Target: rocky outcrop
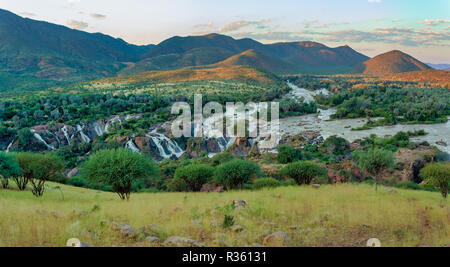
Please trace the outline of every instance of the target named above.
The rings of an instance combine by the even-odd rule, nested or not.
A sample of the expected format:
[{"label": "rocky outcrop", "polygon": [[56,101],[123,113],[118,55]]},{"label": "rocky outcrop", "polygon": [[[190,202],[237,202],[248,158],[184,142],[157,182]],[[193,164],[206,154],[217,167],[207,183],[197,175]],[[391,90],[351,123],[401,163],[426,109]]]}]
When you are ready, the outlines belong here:
[{"label": "rocky outcrop", "polygon": [[436,153],[436,149],[428,146],[420,146],[413,150],[405,148],[400,148],[395,155],[397,161],[397,165],[402,169],[400,176],[397,180],[404,181],[412,181],[418,183],[423,181],[419,175],[422,168],[428,163],[433,161]]},{"label": "rocky outcrop", "polygon": [[306,145],[319,145],[323,144],[324,140],[320,133],[321,132],[308,130],[292,136],[288,135],[283,135],[280,141],[280,144],[287,145],[297,148],[302,148]]}]

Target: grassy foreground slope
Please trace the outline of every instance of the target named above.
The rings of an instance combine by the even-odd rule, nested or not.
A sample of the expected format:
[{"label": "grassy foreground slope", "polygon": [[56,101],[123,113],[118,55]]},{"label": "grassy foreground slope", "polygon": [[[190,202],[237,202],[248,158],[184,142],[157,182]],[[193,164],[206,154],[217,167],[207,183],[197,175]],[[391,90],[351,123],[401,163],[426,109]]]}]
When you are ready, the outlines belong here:
[{"label": "grassy foreground slope", "polygon": [[[287,187],[264,191],[238,191],[223,193],[194,193],[134,194],[129,202],[120,201],[114,194],[48,183],[48,188],[42,199],[35,199],[30,192],[20,192],[12,190],[0,190],[0,246],[64,246],[68,239],[74,237],[96,246],[152,246],[111,230],[109,225],[111,221],[127,223],[135,229],[151,224],[159,225],[168,236],[180,236],[194,239],[208,246],[217,246],[217,236],[222,236],[222,242],[231,246],[250,246],[263,241],[264,237],[272,233],[282,231],[286,232],[290,239],[290,246],[365,246],[367,240],[374,237],[379,238],[383,246],[444,246],[450,242],[449,208],[438,193],[399,190],[395,193],[384,190],[375,193],[372,186],[347,184],[321,186],[320,190],[309,187]],[[223,221],[225,214],[233,215],[236,223],[245,227],[243,232],[237,233],[216,225]],[[229,210],[230,201],[244,199],[248,204],[248,208]]]}]

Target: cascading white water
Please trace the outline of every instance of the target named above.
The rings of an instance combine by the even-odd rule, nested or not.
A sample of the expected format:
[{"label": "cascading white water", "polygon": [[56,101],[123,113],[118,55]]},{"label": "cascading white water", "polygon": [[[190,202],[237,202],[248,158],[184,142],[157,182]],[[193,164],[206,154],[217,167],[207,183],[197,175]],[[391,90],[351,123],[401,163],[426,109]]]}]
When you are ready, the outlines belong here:
[{"label": "cascading white water", "polygon": [[80,134],[82,141],[86,143],[88,143],[92,140],[83,132],[83,128],[79,125],[77,125],[77,130]]},{"label": "cascading white water", "polygon": [[137,147],[133,141],[134,140],[131,140],[127,142],[125,147],[133,152],[138,153],[140,153],[141,152],[139,148]]},{"label": "cascading white water", "polygon": [[32,130],[30,131],[34,133],[34,137],[39,141],[42,143],[48,148],[52,150],[55,150],[55,148],[47,143],[38,133],[35,132],[37,131]]},{"label": "cascading white water", "polygon": [[105,133],[106,127],[102,126],[99,122],[94,122],[93,125],[92,125],[95,132],[97,136],[101,136]]},{"label": "cascading white water", "polygon": [[71,144],[70,141],[71,140],[69,136],[67,127],[65,124],[64,127],[61,129],[68,143],[69,146]]},{"label": "cascading white water", "polygon": [[148,134],[147,133],[147,137],[151,139],[156,146],[161,157],[168,159],[172,158],[174,156],[178,158],[180,158],[184,153],[184,152],[176,142],[170,139],[164,135],[156,132],[156,130],[155,130]]},{"label": "cascading white water", "polygon": [[6,150],[6,153],[9,153],[11,150],[12,146],[14,142],[13,140],[8,146]]}]

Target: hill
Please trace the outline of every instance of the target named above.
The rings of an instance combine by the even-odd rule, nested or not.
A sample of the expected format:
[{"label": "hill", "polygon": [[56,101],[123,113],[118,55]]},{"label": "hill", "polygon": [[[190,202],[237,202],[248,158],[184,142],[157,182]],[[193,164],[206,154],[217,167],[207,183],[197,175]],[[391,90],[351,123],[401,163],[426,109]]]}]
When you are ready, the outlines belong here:
[{"label": "hill", "polygon": [[160,43],[143,56],[144,59],[138,62],[133,66],[123,70],[120,74],[129,74],[147,70],[168,70],[191,66],[199,66],[215,64],[228,60],[223,64],[241,64],[248,65],[278,74],[296,74],[300,73],[317,74],[326,74],[347,73],[356,66],[361,64],[369,58],[355,51],[347,46],[331,48],[319,43],[309,42],[298,42],[267,44],[263,44],[248,38],[237,40],[228,36],[217,34],[210,34],[202,36],[174,37]]},{"label": "hill", "polygon": [[228,80],[251,81],[262,83],[275,83],[276,77],[271,74],[246,66],[234,65],[213,65],[208,67],[187,67],[175,70],[157,71],[151,71],[130,75],[120,76],[93,81],[91,83],[95,84],[108,83],[108,84],[115,83],[119,84],[134,83],[174,83],[194,81],[221,81]]},{"label": "hill", "polygon": [[[0,9],[0,73],[6,73],[0,77],[0,84],[12,84],[20,88],[21,83],[15,82],[23,79],[25,88],[29,77],[39,79],[45,86],[51,81],[70,82],[109,76],[114,75],[125,66],[120,62],[137,61],[141,55],[149,50],[152,46],[137,46],[129,44],[122,40],[98,33],[92,34],[45,22],[20,17],[8,11]],[[4,86],[0,90],[15,89]]]},{"label": "hill", "polygon": [[406,81],[421,82],[441,85],[441,86],[449,88],[450,86],[450,71],[442,70],[424,70],[418,71],[408,72],[397,74],[387,77],[387,79],[397,81]]},{"label": "hill", "polygon": [[377,56],[365,62],[356,69],[356,72],[374,76],[388,76],[400,73],[407,72],[433,69],[424,63],[423,63],[409,55],[397,50],[395,50]]},{"label": "hill", "polygon": [[[318,189],[305,186],[286,187],[259,191],[234,191],[222,193],[146,193],[132,194],[130,201],[122,201],[114,194],[47,182],[44,196],[39,200],[33,197],[31,192],[22,192],[14,190],[0,190],[0,230],[0,246],[65,246],[68,239],[75,237],[94,246],[153,246],[160,247],[168,237],[177,236],[193,239],[207,246],[219,247],[224,246],[232,247],[255,246],[262,244],[265,237],[276,232],[285,232],[289,237],[288,246],[294,247],[311,246],[365,246],[368,239],[375,237],[379,239],[383,247],[394,246],[445,246],[448,242],[449,225],[448,220],[448,205],[442,202],[441,197],[438,193],[398,189],[394,194],[381,189],[377,194],[370,185],[340,184],[322,186]],[[134,231],[149,225],[158,239],[154,239],[154,243],[145,241],[145,236],[133,235],[128,236],[114,228],[115,223],[126,223]],[[235,224],[242,226],[245,230],[241,232],[221,226],[225,215],[233,216]],[[247,208],[230,209],[230,203],[234,200],[243,200],[248,204]]]}]

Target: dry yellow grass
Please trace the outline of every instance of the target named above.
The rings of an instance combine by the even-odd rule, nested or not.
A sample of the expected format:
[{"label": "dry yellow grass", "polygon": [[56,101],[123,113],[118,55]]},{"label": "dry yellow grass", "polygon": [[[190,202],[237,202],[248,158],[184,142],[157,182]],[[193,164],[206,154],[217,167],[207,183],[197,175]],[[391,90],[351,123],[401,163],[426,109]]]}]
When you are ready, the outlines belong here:
[{"label": "dry yellow grass", "polygon": [[[251,246],[255,243],[261,243],[264,237],[272,232],[284,231],[290,236],[290,246],[364,246],[367,240],[374,237],[380,239],[383,246],[444,246],[450,242],[449,206],[438,193],[399,190],[395,193],[390,193],[382,189],[376,194],[371,186],[346,184],[322,186],[319,190],[308,187],[287,187],[261,191],[238,191],[223,193],[189,193],[133,194],[129,202],[120,201],[114,194],[58,185],[49,183],[46,193],[42,199],[35,199],[30,192],[21,192],[9,190],[0,190],[0,246],[64,246],[67,239],[74,237],[97,246],[140,246],[147,245],[125,237],[110,229],[108,221],[125,222],[135,229],[150,224],[159,225],[170,236],[174,235],[191,238],[201,242],[208,246],[217,246],[215,239],[219,232],[225,235],[227,244],[233,246]],[[231,212],[237,224],[244,226],[248,230],[241,233],[234,233],[230,230],[215,226],[215,222],[222,222],[225,212],[225,208],[231,200],[245,200],[250,207],[243,209],[237,209]],[[64,197],[64,201],[60,191],[55,186],[61,187]],[[91,212],[97,204],[99,211]]]}]

